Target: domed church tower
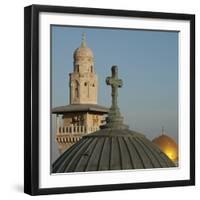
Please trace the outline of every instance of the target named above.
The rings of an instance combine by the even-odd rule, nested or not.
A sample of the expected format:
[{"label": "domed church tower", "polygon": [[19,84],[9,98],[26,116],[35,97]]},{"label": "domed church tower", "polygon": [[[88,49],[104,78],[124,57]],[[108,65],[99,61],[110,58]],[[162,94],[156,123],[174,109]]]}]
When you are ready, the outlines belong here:
[{"label": "domed church tower", "polygon": [[118,91],[118,87],[122,87],[123,83],[121,79],[118,79],[118,71],[117,66],[112,66],[112,76],[106,79],[106,83],[112,87],[112,105],[109,111],[108,115],[106,119],[106,124],[102,126],[100,130],[85,136],[82,139],[67,150],[53,163],[52,170],[53,173],[78,172],[92,171],[111,170],[141,169],[152,168],[160,168],[175,167],[174,163],[153,143],[149,140],[142,134],[131,130],[129,130],[128,126],[123,123],[123,117],[121,116],[117,101]]},{"label": "domed church tower", "polygon": [[57,118],[56,131],[56,139],[60,153],[62,153],[67,149],[73,145],[78,141],[85,135],[89,134],[95,131],[99,130],[100,126],[104,124],[105,120],[105,116],[108,112],[108,109],[105,107],[97,104],[98,82],[97,75],[95,74],[94,63],[94,57],[93,53],[91,49],[87,47],[86,43],[85,34],[83,34],[82,41],[80,47],[76,49],[73,56],[74,60],[73,65],[73,72],[69,74],[69,105],[57,107],[52,109],[52,113],[56,114]]},{"label": "domed church tower", "polygon": [[95,74],[94,65],[94,58],[93,53],[91,49],[87,47],[86,43],[85,34],[83,34],[82,42],[80,47],[75,50],[74,55],[74,68],[73,73],[69,73],[70,79],[69,78],[70,94],[70,104],[97,104],[98,84],[97,75]]}]

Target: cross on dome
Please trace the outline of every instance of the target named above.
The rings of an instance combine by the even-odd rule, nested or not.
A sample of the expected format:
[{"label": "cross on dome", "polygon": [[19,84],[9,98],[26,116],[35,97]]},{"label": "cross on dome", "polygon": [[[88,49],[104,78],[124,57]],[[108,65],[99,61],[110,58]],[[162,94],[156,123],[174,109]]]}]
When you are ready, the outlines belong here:
[{"label": "cross on dome", "polygon": [[108,118],[107,116],[106,121],[107,122],[102,128],[120,129],[127,129],[128,127],[127,125],[123,124],[123,118],[121,115],[117,102],[118,92],[118,88],[121,88],[123,84],[123,83],[122,79],[119,79],[118,76],[118,67],[116,66],[112,66],[111,71],[112,73],[111,77],[107,77],[106,80],[106,84],[111,86],[112,90],[112,95],[111,93],[112,99],[112,105],[108,114]]},{"label": "cross on dome", "polygon": [[118,90],[118,86],[120,89],[123,85],[123,81],[122,80],[118,78],[118,67],[116,66],[112,66],[111,71],[112,71],[112,75],[111,77],[107,77],[106,80],[107,85],[110,85],[112,89],[112,108],[115,109],[118,107],[117,102]]}]

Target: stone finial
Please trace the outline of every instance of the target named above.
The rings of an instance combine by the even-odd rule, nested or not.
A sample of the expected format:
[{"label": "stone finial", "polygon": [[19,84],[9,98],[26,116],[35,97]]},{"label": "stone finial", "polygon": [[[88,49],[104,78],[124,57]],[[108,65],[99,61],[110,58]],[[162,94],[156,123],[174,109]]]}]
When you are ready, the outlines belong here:
[{"label": "stone finial", "polygon": [[161,134],[164,135],[164,126],[162,126]]},{"label": "stone finial", "polygon": [[86,47],[86,35],[83,31],[82,36],[81,48],[82,47]]},{"label": "stone finial", "polygon": [[106,125],[102,128],[112,128],[123,129],[127,129],[128,127],[128,126],[123,124],[123,118],[121,115],[117,102],[118,92],[118,88],[122,87],[123,83],[123,81],[122,80],[118,78],[118,67],[116,66],[112,66],[111,70],[112,74],[112,76],[106,78],[106,84],[111,86],[112,92],[111,97],[112,95],[112,105],[108,114],[108,116],[106,119]]}]

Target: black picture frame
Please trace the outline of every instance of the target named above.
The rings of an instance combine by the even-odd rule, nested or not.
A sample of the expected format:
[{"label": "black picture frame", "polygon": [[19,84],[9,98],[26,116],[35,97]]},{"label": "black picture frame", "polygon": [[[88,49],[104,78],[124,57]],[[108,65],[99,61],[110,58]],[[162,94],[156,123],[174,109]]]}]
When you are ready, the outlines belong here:
[{"label": "black picture frame", "polygon": [[[72,7],[37,5],[32,5],[24,8],[24,14],[24,91],[24,192],[31,195],[57,194],[64,193],[90,192],[99,191],[121,190],[132,189],[153,188],[195,185],[195,15],[189,14],[162,13],[158,12],[150,12],[123,10],[100,9],[94,8]],[[118,184],[100,185],[73,187],[39,188],[39,106],[39,89],[40,85],[39,80],[39,17],[40,12],[59,13],[66,13],[85,14],[107,16],[137,17],[144,18],[179,20],[187,20],[190,24],[190,177],[188,180],[166,181],[158,182],[136,183]]]}]

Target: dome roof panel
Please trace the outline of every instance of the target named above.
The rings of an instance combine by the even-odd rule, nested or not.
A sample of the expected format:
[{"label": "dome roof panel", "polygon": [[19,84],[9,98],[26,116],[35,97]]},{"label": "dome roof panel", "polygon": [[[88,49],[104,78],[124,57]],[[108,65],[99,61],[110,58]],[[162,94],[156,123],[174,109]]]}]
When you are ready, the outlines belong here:
[{"label": "dome roof panel", "polygon": [[[175,166],[173,162],[155,145],[151,143],[152,142],[139,133],[135,134],[134,132],[130,133],[132,131],[127,130],[127,134],[124,134],[125,136],[120,135],[118,131],[112,130],[105,129],[98,131],[98,134],[92,136],[92,134],[85,136],[78,142],[66,151],[65,151],[61,157],[57,159],[53,165],[53,173],[66,172],[80,172],[91,171],[114,170],[139,169],[155,168],[172,167]],[[105,133],[109,134],[106,137]],[[126,132],[124,129],[123,132]],[[117,134],[114,136],[112,135]],[[103,133],[103,135],[100,134]]]}]

